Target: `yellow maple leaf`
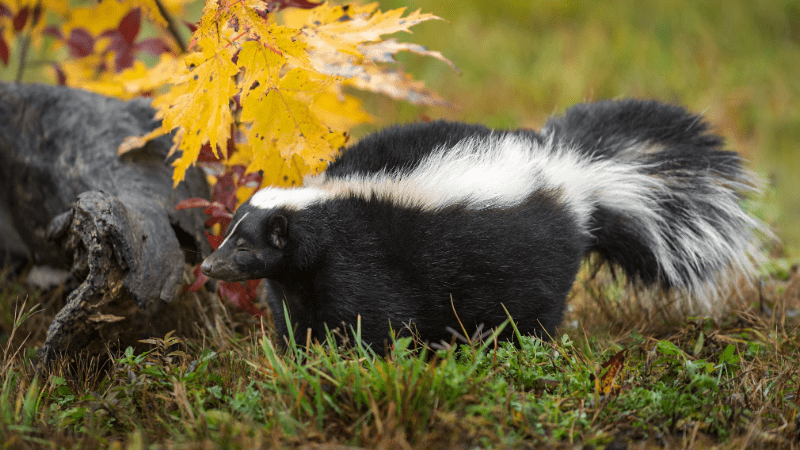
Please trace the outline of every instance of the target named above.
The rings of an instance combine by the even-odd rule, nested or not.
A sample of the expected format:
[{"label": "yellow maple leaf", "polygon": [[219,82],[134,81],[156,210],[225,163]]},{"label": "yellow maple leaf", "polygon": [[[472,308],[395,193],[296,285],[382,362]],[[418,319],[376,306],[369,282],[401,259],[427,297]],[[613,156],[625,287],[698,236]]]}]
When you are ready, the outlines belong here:
[{"label": "yellow maple leaf", "polygon": [[394,68],[367,63],[363,63],[352,76],[346,79],[344,83],[362,90],[367,90],[384,94],[398,100],[404,100],[413,103],[446,106],[451,104],[431,90],[427,89],[422,81],[416,81],[409,75]]},{"label": "yellow maple leaf", "polygon": [[[338,6],[332,6],[326,3],[309,11],[304,19],[302,30],[304,39],[320,53],[327,54],[334,52],[340,52],[356,56],[363,56],[358,47],[362,43],[380,41],[382,35],[395,33],[401,31],[410,32],[409,28],[424,21],[442,19],[432,14],[423,14],[418,10],[404,17],[405,8],[400,8],[384,12],[377,11],[377,3],[370,4],[360,7],[350,5]],[[297,24],[302,21],[296,16],[289,21],[293,24]]]},{"label": "yellow maple leaf", "polygon": [[236,18],[240,34],[260,42],[275,52],[281,54],[285,53],[296,58],[305,59],[305,44],[298,39],[300,30],[277,24],[270,20],[271,14],[266,18],[262,17],[267,4],[261,0],[239,0],[229,4],[229,13]]},{"label": "yellow maple leaf", "polygon": [[350,4],[334,6],[326,2],[314,8],[308,9],[298,9],[292,8],[284,10],[281,15],[282,20],[285,25],[297,29],[313,27],[352,19],[353,17],[362,18],[367,18],[377,10],[379,4],[375,2],[364,5],[356,5]]},{"label": "yellow maple leaf", "polygon": [[157,110],[156,119],[162,119],[162,126],[142,137],[128,138],[117,151],[121,153],[140,146],[145,142],[158,136],[177,130],[170,155],[180,148],[182,154],[173,164],[175,168],[173,178],[176,185],[184,178],[185,172],[197,159],[202,145],[208,142],[214,148],[226,148],[233,120],[229,104],[231,98],[237,91],[233,78],[239,70],[231,61],[234,52],[230,47],[222,46],[210,39],[204,38],[199,42],[202,52],[191,53],[183,57],[184,68],[170,79],[172,86],[169,91],[155,98],[152,104]]},{"label": "yellow maple leaf", "polygon": [[[342,16],[321,25],[313,28],[318,34],[332,40],[339,45],[354,45],[366,42],[379,41],[382,35],[405,31],[410,33],[410,27],[428,20],[441,20],[441,18],[429,13],[422,13],[418,10],[403,17],[406,8],[400,8],[384,12],[376,11],[377,4],[373,4],[361,9],[353,8],[351,15]],[[325,8],[332,8],[327,4],[314,9],[314,13],[326,14]],[[343,20],[346,16],[349,20]]]},{"label": "yellow maple leaf", "polygon": [[[276,150],[280,156],[287,160],[295,155],[299,155],[312,172],[317,172],[323,168],[345,140],[343,133],[333,131],[323,125],[309,108],[317,96],[325,92],[329,80],[313,78],[309,72],[299,68],[293,68],[281,77],[277,86],[262,85],[252,91],[242,103],[242,111],[241,120],[252,123],[245,133],[249,143],[267,154],[273,154]],[[268,168],[259,164],[250,169],[264,170]],[[261,159],[265,164],[268,159]]]},{"label": "yellow maple leaf", "polygon": [[184,74],[179,82],[173,85],[169,92],[154,99],[153,104],[159,111],[155,118],[162,119],[162,128],[167,132],[174,129],[179,129],[183,131],[182,139],[175,141],[172,151],[178,147],[184,152],[174,164],[175,168],[174,179],[176,183],[183,179],[186,169],[197,159],[202,144],[210,142],[212,149],[226,148],[232,122],[232,117],[229,104],[231,97],[237,92],[233,78],[239,70],[231,61],[233,50],[209,39],[204,39],[200,43],[203,52],[190,54],[186,58],[189,70]]},{"label": "yellow maple leaf", "polygon": [[262,93],[267,86],[277,86],[280,80],[280,72],[287,60],[284,56],[271,50],[266,48],[257,41],[248,41],[243,44],[239,53],[237,65],[245,70],[240,82],[241,90],[241,95],[240,102],[244,103],[256,83],[261,89],[255,88],[258,92]]},{"label": "yellow maple leaf", "polygon": [[[246,174],[262,170],[263,177],[261,186],[280,186],[289,187],[302,185],[303,176],[309,171],[302,158],[296,155],[287,160],[283,158],[277,149],[266,151],[260,150],[254,153],[252,145],[245,143],[237,145],[237,152],[226,162],[231,165],[246,165]],[[247,199],[249,195],[241,197],[237,189],[237,198],[240,203]]]},{"label": "yellow maple leaf", "polygon": [[326,3],[314,9],[285,15],[284,20],[289,26],[302,27],[302,37],[309,47],[309,58],[312,68],[321,73],[349,79],[347,83],[360,89],[386,94],[394,98],[422,104],[445,105],[449,104],[395,67],[378,65],[377,63],[393,63],[395,54],[400,51],[407,51],[439,59],[456,69],[452,62],[439,53],[414,44],[400,43],[395,39],[381,41],[381,36],[401,31],[410,32],[409,28],[423,21],[441,19],[437,16],[416,11],[404,17],[405,8],[382,12],[376,10],[377,4],[370,4],[363,7],[343,6],[332,6]]},{"label": "yellow maple leaf", "polygon": [[[226,164],[242,164],[249,172],[262,171],[264,183],[288,186],[300,184],[304,174],[320,172],[345,142],[347,130],[357,124],[373,120],[363,109],[360,101],[341,92],[345,84],[420,103],[444,104],[443,100],[397,69],[385,66],[395,62],[392,56],[401,50],[437,58],[451,64],[441,54],[417,45],[400,43],[393,39],[381,42],[382,35],[405,31],[415,24],[438,17],[417,11],[404,16],[404,8],[381,13],[376,4],[332,6],[327,4],[307,10],[289,8],[283,16],[283,23],[277,23],[262,0],[207,0],[190,48],[199,46],[200,51],[178,58],[183,67],[172,67],[160,77],[137,65],[117,77],[100,80],[108,85],[117,82],[119,96],[149,87],[143,77],[172,85],[171,89],[152,102],[163,125],[146,136],[128,139],[120,148],[120,152],[141,146],[149,139],[175,130],[173,152],[179,148],[183,152],[175,164],[174,181],[181,181],[186,169],[197,159],[201,145],[209,142],[212,148],[226,148],[232,126],[238,126],[245,140],[237,143],[237,152]],[[241,110],[235,122],[228,103],[238,92]]]},{"label": "yellow maple leaf", "polygon": [[449,65],[454,71],[459,72],[458,68],[438,51],[432,51],[421,45],[410,43],[402,43],[393,38],[376,43],[359,45],[358,49],[365,58],[374,62],[392,63],[396,62],[394,55],[400,51],[406,51],[425,56],[433,57],[442,61]]},{"label": "yellow maple leaf", "polygon": [[[294,155],[288,159],[284,159],[276,149],[272,149],[268,152],[260,152],[258,156],[254,159],[252,165],[248,168],[248,172],[258,170],[262,170],[263,175],[262,186],[271,186],[294,187],[302,184],[304,175],[310,172],[311,170],[299,155]],[[257,166],[264,169],[253,169]]]}]

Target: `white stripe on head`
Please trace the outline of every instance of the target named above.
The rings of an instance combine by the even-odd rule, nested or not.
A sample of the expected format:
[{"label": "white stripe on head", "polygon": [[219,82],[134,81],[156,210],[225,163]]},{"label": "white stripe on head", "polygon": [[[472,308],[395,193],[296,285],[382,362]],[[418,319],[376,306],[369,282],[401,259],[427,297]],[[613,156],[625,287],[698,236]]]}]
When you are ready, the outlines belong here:
[{"label": "white stripe on head", "polygon": [[255,207],[261,209],[272,209],[278,207],[285,207],[293,209],[302,209],[312,204],[323,200],[330,195],[327,191],[315,188],[289,188],[291,189],[269,187],[256,192],[250,200],[250,204]]},{"label": "white stripe on head", "polygon": [[235,223],[233,227],[228,230],[230,230],[225,238],[218,248],[219,248],[223,247],[230,237],[234,234],[236,229],[239,225],[249,214],[249,212],[247,212]]}]

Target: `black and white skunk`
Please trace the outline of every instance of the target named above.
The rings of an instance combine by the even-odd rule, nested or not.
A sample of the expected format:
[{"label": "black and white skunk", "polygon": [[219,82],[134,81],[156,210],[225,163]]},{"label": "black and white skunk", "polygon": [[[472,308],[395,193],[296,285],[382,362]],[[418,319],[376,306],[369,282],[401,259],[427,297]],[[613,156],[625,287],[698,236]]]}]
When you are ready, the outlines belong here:
[{"label": "black and white skunk", "polygon": [[723,139],[711,133],[702,118],[679,107],[650,101],[624,100],[578,105],[548,122],[543,131],[497,131],[480,126],[440,121],[393,127],[367,137],[344,151],[323,174],[296,189],[265,188],[237,209],[222,245],[201,265],[204,274],[228,281],[267,278],[273,282],[271,305],[279,334],[286,335],[283,302],[300,336],[324,337],[326,327],[354,327],[360,315],[362,340],[381,353],[391,330],[412,329],[428,342],[451,341],[450,329],[472,331],[479,327],[494,328],[507,319],[506,308],[521,332],[542,337],[552,333],[562,318],[566,298],[583,257],[593,251],[623,271],[632,283],[677,292],[703,312],[714,312],[718,300],[741,275],[752,277],[759,254],[758,238],[768,233],[764,225],[744,212],[739,204],[743,194],[757,190],[739,155],[723,150]]}]

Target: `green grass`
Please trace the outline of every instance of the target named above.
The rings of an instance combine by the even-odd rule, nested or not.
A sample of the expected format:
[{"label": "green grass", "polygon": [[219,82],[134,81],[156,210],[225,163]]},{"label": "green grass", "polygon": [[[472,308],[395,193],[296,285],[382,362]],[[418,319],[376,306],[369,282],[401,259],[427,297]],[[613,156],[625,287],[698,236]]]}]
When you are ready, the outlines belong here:
[{"label": "green grass", "polygon": [[[56,312],[18,308],[12,322],[1,323],[7,340],[0,368],[0,440],[15,448],[262,448],[306,446],[321,443],[372,448],[468,448],[605,446],[615,442],[654,448],[737,448],[769,445],[788,448],[800,435],[796,394],[799,388],[800,274],[775,272],[760,291],[743,289],[743,295],[753,300],[736,306],[733,313],[719,319],[646,320],[625,310],[631,307],[626,291],[608,285],[607,274],[590,278],[585,270],[569,303],[576,308],[552,343],[522,336],[519,347],[492,339],[453,344],[449,349],[433,350],[407,337],[393,342],[391,356],[383,359],[357,344],[315,343],[279,350],[269,323],[247,325],[247,315],[232,316],[211,294],[199,291],[201,302],[180,300],[202,305],[219,319],[198,325],[205,330],[180,340],[173,333],[144,342],[150,349],[139,353],[129,348],[104,363],[83,358],[38,371],[34,368],[35,354],[19,350],[36,344],[15,345],[37,315]],[[10,284],[0,294],[5,305],[21,304],[25,298],[20,285]],[[619,361],[615,375],[603,363]],[[611,317],[601,308],[615,303]]]}]

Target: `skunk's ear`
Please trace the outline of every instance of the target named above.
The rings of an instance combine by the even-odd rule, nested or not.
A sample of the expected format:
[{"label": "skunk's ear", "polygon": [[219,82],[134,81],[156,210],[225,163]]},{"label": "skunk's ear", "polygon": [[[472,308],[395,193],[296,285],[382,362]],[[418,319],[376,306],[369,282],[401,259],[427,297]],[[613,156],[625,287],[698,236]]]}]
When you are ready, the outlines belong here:
[{"label": "skunk's ear", "polygon": [[288,220],[284,215],[276,215],[270,219],[269,227],[270,239],[272,244],[279,249],[283,249],[287,242],[288,238],[287,234]]}]

